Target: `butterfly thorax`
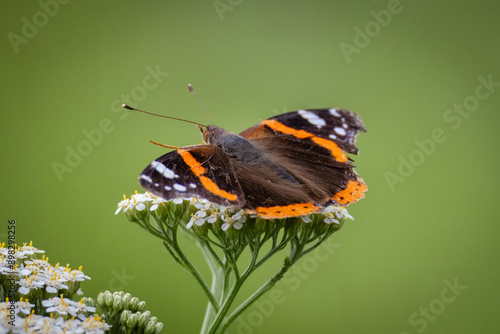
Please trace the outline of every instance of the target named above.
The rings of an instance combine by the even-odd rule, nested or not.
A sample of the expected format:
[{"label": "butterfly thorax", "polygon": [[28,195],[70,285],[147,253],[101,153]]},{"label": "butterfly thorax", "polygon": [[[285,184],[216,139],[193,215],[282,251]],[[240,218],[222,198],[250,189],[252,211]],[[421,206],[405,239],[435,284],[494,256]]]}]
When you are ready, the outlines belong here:
[{"label": "butterfly thorax", "polygon": [[264,167],[268,168],[285,180],[297,184],[297,180],[284,169],[268,157],[268,155],[259,148],[253,145],[251,142],[239,135],[216,126],[209,126],[203,134],[203,138],[206,144],[216,146],[229,156],[239,162],[249,165]]},{"label": "butterfly thorax", "polygon": [[239,161],[246,163],[255,164],[262,163],[266,158],[261,151],[254,146],[254,145],[244,138],[232,132],[216,126],[209,126],[203,134],[204,143],[218,147],[231,157]]}]

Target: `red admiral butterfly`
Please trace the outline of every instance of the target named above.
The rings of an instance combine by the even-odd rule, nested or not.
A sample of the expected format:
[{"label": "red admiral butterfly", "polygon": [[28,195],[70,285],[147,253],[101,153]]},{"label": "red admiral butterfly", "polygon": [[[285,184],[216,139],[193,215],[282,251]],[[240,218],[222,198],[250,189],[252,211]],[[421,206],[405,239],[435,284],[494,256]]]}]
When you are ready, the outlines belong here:
[{"label": "red admiral butterfly", "polygon": [[140,184],[148,191],[167,200],[179,197],[200,197],[221,205],[241,207],[250,213],[267,219],[291,217],[314,213],[331,204],[346,206],[363,198],[367,188],[361,177],[355,172],[353,162],[345,153],[358,153],[355,143],[358,131],[366,131],[362,120],[356,113],[341,109],[310,109],[285,113],[268,119],[238,134],[233,133],[213,125],[207,126],[199,126],[205,144],[183,147],[162,156],[152,162],[142,173],[139,178]]}]

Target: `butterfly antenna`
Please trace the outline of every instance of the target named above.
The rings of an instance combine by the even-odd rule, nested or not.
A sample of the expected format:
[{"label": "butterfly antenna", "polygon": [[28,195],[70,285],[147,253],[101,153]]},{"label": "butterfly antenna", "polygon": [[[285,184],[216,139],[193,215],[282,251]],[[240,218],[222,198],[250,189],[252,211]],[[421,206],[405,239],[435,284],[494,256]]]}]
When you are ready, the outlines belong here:
[{"label": "butterfly antenna", "polygon": [[191,84],[188,84],[188,88],[190,92],[194,95],[197,100],[207,115],[210,121],[213,126],[213,124],[212,120],[208,112],[198,97],[194,91],[194,90]]},{"label": "butterfly antenna", "polygon": [[157,114],[142,110],[131,107],[126,104],[122,104],[122,107],[126,109],[137,111],[147,114],[160,117],[176,120],[198,125],[199,127],[203,127],[208,128],[208,126],[195,122],[179,118],[168,116]]}]

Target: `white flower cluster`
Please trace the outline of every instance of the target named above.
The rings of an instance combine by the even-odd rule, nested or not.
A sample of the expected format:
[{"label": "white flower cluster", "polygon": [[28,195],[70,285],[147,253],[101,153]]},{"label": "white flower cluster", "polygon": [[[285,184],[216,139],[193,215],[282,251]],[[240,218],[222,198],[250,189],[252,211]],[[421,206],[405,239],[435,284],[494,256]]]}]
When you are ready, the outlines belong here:
[{"label": "white flower cluster", "polygon": [[[329,224],[340,224],[340,220],[343,218],[348,218],[352,220],[354,220],[354,218],[350,215],[349,214],[346,208],[338,206],[332,205],[325,207],[322,211],[318,212],[326,217],[323,219],[324,223]],[[311,222],[311,215],[301,216],[303,222],[307,223]]]},{"label": "white flower cluster", "polygon": [[[80,281],[91,278],[82,273],[82,267],[73,270],[68,265],[64,267],[57,264],[53,267],[48,261],[49,259],[43,255],[41,259],[36,259],[35,254],[45,252],[36,248],[30,243],[10,249],[6,247],[4,242],[0,246],[0,274],[5,275],[14,276],[19,278],[19,288],[18,292],[23,295],[27,295],[31,291],[45,288],[47,293],[56,293],[61,290],[68,289],[78,285]],[[79,290],[77,293],[82,294]]]},{"label": "white flower cluster", "polygon": [[[4,293],[10,295],[29,295],[35,299],[32,303],[22,297],[17,301],[10,301],[7,297],[5,302],[0,303],[0,333],[102,333],[111,327],[97,316],[88,317],[84,314],[96,312],[95,307],[84,304],[82,300],[76,302],[62,296],[42,300],[41,296],[58,293],[65,289],[69,294],[80,293],[79,286],[80,282],[90,278],[83,273],[81,268],[73,270],[68,265],[64,267],[57,264],[53,267],[49,262],[49,258],[44,255],[39,259],[35,256],[46,252],[35,248],[31,242],[22,246],[6,247],[5,243],[0,243],[0,275],[8,278],[0,277],[1,288]],[[33,306],[40,303],[46,308],[46,312],[52,316],[45,316],[34,314]]]},{"label": "white flower cluster", "polygon": [[[212,224],[220,218],[224,222],[221,228],[225,231],[232,227],[238,230],[241,229],[248,216],[254,217],[256,215],[251,215],[244,210],[238,208],[222,206],[211,202],[207,200],[194,197],[195,198],[178,198],[171,200],[175,204],[180,204],[186,199],[199,210],[191,218],[186,227],[191,229],[194,225],[201,226],[207,223]],[[142,211],[146,209],[146,203],[151,202],[150,211],[157,210],[159,203],[168,202],[148,192],[142,194],[137,192],[129,198],[125,198],[118,204],[118,208],[115,213],[116,215],[121,211],[126,212],[132,208],[138,211]],[[321,214],[325,216],[324,223],[329,224],[339,224],[342,218],[354,219],[348,213],[346,208],[332,205],[326,207],[321,211],[313,214]],[[301,217],[303,222],[307,223],[311,222],[311,215],[306,215]]]},{"label": "white flower cluster", "polygon": [[62,294],[61,297],[56,297],[45,300],[42,301],[42,305],[47,308],[47,313],[56,313],[60,315],[70,315],[76,318],[80,314],[88,312],[92,312],[92,313],[96,311],[95,307],[89,306],[83,303],[83,299],[78,302],[73,301],[67,298],[63,298]]},{"label": "white flower cluster", "polygon": [[[97,315],[93,316],[87,317],[81,313],[76,312],[74,317],[67,319],[63,317],[43,316],[35,314],[30,310],[34,305],[22,300],[13,303],[7,302],[0,303],[0,333],[52,333],[56,334],[63,333],[89,333],[101,334],[110,329],[109,325],[100,319]],[[80,309],[85,309],[89,311],[95,310],[95,308],[87,306],[81,302],[76,302],[68,300],[64,297],[64,301],[58,304],[69,304],[74,311]],[[59,302],[48,300],[43,304],[51,305],[55,305]],[[13,313],[14,311],[15,320],[10,320]],[[62,298],[53,298],[57,300]],[[51,306],[49,309],[55,307]]]},{"label": "white flower cluster", "polygon": [[[124,200],[118,203],[118,207],[116,211],[115,210],[115,215],[121,211],[126,212],[133,208],[138,211],[142,211],[146,209],[145,202],[151,202],[150,211],[155,211],[161,203],[166,202],[165,200],[152,194],[149,191],[143,194],[137,192],[128,199],[124,194]],[[179,199],[173,199],[174,203],[178,204],[182,203],[183,199],[177,198]]]},{"label": "white flower cluster", "polygon": [[242,228],[248,214],[244,210],[232,207],[227,207],[213,203],[203,199],[193,198],[190,200],[192,205],[194,205],[199,210],[191,218],[186,227],[190,229],[193,225],[200,226],[206,223],[213,224],[220,218],[224,222],[220,228],[224,231],[228,230],[231,227],[238,230]]}]

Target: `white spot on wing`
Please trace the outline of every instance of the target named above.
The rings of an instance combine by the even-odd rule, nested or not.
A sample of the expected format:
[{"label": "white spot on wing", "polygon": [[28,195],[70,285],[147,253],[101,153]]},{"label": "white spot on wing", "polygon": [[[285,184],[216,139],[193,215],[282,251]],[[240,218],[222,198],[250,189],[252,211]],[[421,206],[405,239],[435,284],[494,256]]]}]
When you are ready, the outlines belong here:
[{"label": "white spot on wing", "polygon": [[341,116],[336,109],[329,109],[330,114],[336,117],[341,117]]},{"label": "white spot on wing", "polygon": [[345,129],[340,127],[335,127],[334,130],[338,135],[345,136],[347,133]]},{"label": "white spot on wing", "polygon": [[306,110],[298,110],[299,115],[310,123],[320,128],[326,125],[326,121],[321,118],[314,113]]},{"label": "white spot on wing", "polygon": [[177,176],[173,171],[167,168],[166,167],[164,173],[163,171],[163,176],[167,178],[172,179]]},{"label": "white spot on wing", "polygon": [[196,184],[192,183],[190,183],[189,186],[191,189],[195,189],[197,187]]},{"label": "white spot on wing", "polygon": [[155,170],[161,174],[163,173],[165,166],[161,163],[157,161],[153,161],[152,160],[151,165]]},{"label": "white spot on wing", "polygon": [[174,183],[173,186],[174,189],[181,192],[185,192],[187,189],[185,186],[177,183]]},{"label": "white spot on wing", "polygon": [[347,129],[348,127],[349,126],[345,123],[342,125],[344,129]]},{"label": "white spot on wing", "polygon": [[164,189],[167,191],[171,191],[172,189],[170,186],[166,185],[165,184]]},{"label": "white spot on wing", "polygon": [[151,165],[158,173],[162,174],[165,178],[172,179],[177,176],[173,171],[161,163],[157,161],[153,161],[151,164]]},{"label": "white spot on wing", "polygon": [[149,183],[152,183],[152,179],[149,176],[142,174],[140,175],[140,179],[141,179]]},{"label": "white spot on wing", "polygon": [[333,134],[331,134],[328,136],[332,139],[337,139],[337,136]]}]

